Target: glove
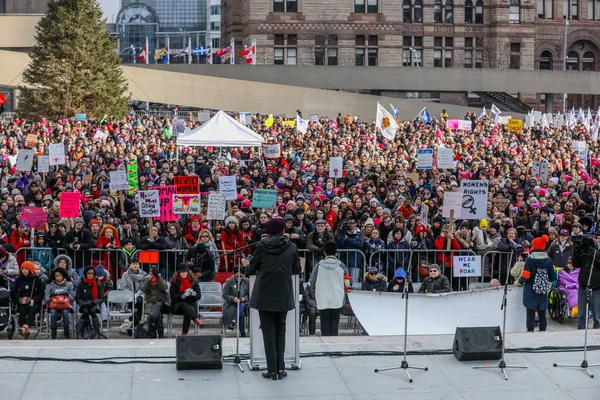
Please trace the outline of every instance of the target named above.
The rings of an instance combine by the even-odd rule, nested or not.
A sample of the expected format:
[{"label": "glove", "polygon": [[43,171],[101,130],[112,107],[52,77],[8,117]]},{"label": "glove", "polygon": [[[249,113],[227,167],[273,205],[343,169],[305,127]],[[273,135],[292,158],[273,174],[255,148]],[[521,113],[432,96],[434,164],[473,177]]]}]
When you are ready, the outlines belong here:
[{"label": "glove", "polygon": [[193,290],[191,290],[190,294],[191,296],[195,296],[196,294],[197,293]]},{"label": "glove", "polygon": [[518,283],[517,284],[518,287],[523,287],[524,285],[524,284],[520,282]]},{"label": "glove", "polygon": [[181,298],[184,299],[188,297],[189,295],[187,291],[186,291],[182,294]]}]

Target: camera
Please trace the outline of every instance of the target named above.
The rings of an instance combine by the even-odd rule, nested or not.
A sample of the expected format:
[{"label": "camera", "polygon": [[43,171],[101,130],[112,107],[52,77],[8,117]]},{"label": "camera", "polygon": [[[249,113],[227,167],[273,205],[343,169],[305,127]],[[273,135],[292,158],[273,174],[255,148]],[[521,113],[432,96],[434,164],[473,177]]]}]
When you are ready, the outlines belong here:
[{"label": "camera", "polygon": [[156,265],[152,265],[150,268],[150,272],[155,276],[159,276],[159,267]]}]

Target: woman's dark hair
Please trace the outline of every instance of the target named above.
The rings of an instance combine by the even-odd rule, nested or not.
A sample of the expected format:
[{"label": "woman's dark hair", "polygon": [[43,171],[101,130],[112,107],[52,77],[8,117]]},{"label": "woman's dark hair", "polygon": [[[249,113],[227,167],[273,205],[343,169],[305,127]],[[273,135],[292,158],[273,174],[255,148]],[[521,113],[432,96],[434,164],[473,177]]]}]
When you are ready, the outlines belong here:
[{"label": "woman's dark hair", "polygon": [[240,273],[244,274],[245,270],[246,269],[242,266],[235,266],[233,270],[233,274]]},{"label": "woman's dark hair", "polygon": [[[192,284],[197,281],[194,275],[190,269],[188,272],[187,280]],[[177,270],[172,277],[170,281],[171,284],[173,284],[177,282],[179,278],[179,274],[180,274]]]}]

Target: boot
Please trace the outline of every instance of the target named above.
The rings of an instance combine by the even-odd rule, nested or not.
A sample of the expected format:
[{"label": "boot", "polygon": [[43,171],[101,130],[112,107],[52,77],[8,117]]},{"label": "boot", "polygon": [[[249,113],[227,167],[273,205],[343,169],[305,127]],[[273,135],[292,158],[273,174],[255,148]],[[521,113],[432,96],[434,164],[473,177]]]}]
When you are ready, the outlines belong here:
[{"label": "boot", "polygon": [[67,328],[65,328],[64,331],[64,339],[70,339],[70,330]]},{"label": "boot", "polygon": [[92,320],[93,328],[97,335],[95,336],[98,338],[100,338],[101,329],[100,327],[100,323],[98,319],[96,318]]},{"label": "boot", "polygon": [[20,326],[19,332],[23,340],[27,340],[28,339],[30,335],[29,326],[25,324],[21,328]]},{"label": "boot", "polygon": [[57,338],[57,329],[55,328],[51,328],[51,339],[56,340]]},{"label": "boot", "polygon": [[157,334],[159,339],[164,339],[164,330],[160,329],[162,330],[157,330]]},{"label": "boot", "polygon": [[194,321],[194,322],[198,327],[199,329],[203,328],[203,324],[199,318],[196,318]]}]

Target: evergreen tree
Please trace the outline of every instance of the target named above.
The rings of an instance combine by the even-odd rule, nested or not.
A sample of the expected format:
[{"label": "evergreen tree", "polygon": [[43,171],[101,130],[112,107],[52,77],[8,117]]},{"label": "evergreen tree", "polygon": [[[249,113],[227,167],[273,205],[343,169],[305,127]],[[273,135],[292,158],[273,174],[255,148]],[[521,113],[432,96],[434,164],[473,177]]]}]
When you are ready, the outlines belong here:
[{"label": "evergreen tree", "polygon": [[102,11],[95,0],[49,0],[47,13],[36,26],[36,43],[31,54],[31,61],[23,73],[24,86],[20,87],[19,104],[19,114],[26,118],[37,119],[43,116],[50,118],[71,117],[77,113],[85,113],[91,116],[100,116],[105,114],[123,116],[127,114],[127,85],[120,66],[120,59],[117,53],[117,42],[110,35],[102,16]]}]

